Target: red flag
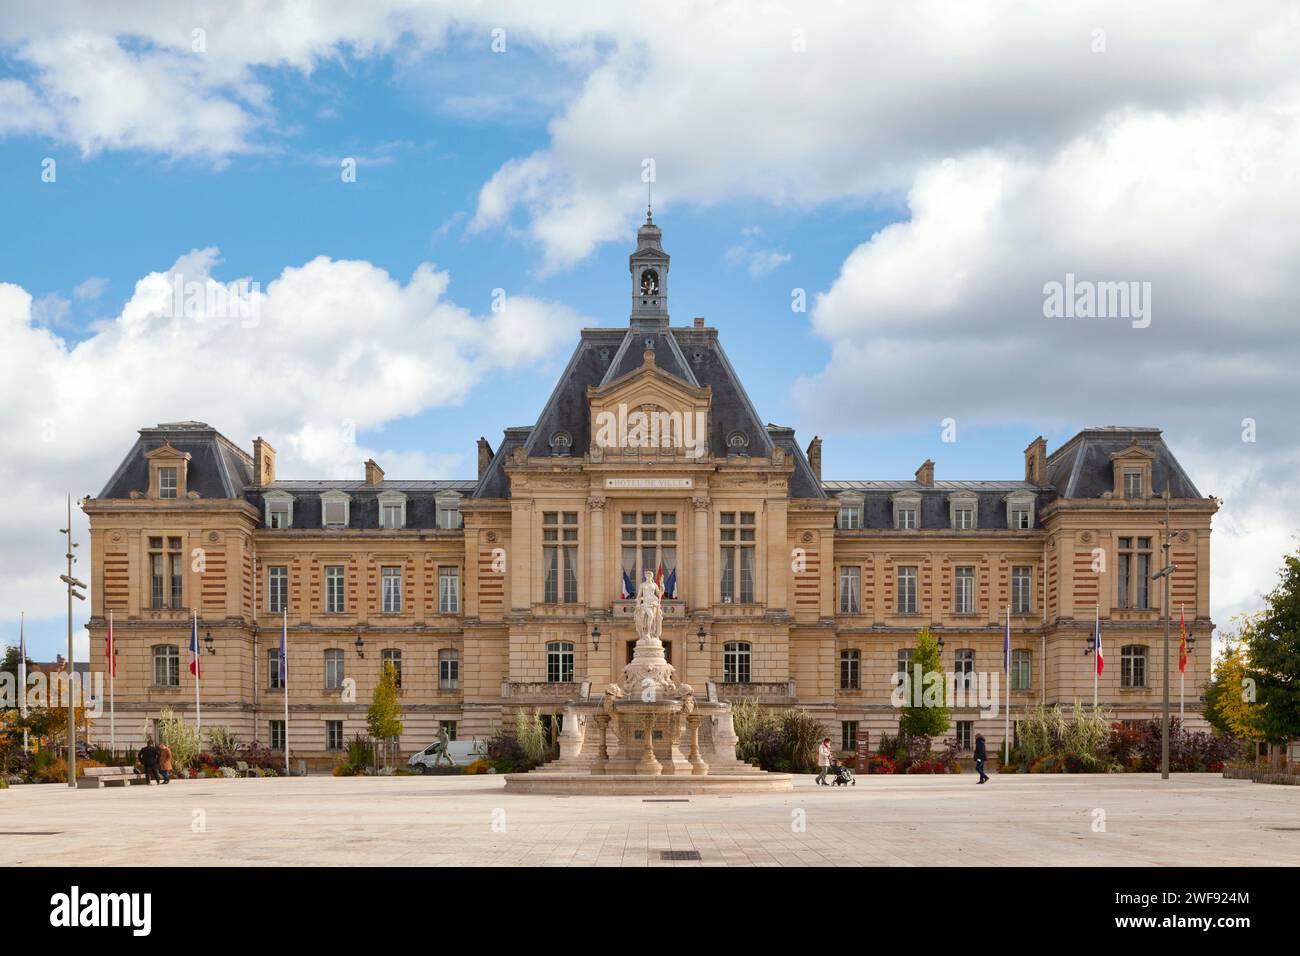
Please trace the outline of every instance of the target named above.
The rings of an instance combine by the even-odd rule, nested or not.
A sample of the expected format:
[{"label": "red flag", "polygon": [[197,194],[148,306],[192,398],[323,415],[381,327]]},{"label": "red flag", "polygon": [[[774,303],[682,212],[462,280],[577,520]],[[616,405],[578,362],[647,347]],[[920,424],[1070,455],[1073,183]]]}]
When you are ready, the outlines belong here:
[{"label": "red flag", "polygon": [[1188,652],[1187,635],[1184,616],[1180,607],[1180,634],[1179,657],[1179,672],[1184,674],[1188,660]]},{"label": "red flag", "polygon": [[112,613],[110,612],[108,620],[105,649],[107,662],[107,669],[110,677],[116,677],[115,647],[114,642]]},{"label": "red flag", "polygon": [[1104,659],[1102,641],[1102,635],[1100,626],[1099,607],[1096,612],[1095,631],[1095,642],[1096,674],[1101,675],[1104,669]]},{"label": "red flag", "polygon": [[661,562],[658,566],[655,576],[655,582],[662,592],[663,586],[664,568]]}]

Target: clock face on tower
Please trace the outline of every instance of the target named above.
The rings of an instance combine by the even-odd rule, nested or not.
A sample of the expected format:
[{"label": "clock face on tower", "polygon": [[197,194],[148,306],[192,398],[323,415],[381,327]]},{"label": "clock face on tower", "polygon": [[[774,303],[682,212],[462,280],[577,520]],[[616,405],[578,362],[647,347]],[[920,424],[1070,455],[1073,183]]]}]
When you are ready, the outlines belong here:
[{"label": "clock face on tower", "polygon": [[641,293],[644,295],[654,295],[658,293],[659,286],[658,275],[656,271],[652,269],[646,269],[641,276]]}]

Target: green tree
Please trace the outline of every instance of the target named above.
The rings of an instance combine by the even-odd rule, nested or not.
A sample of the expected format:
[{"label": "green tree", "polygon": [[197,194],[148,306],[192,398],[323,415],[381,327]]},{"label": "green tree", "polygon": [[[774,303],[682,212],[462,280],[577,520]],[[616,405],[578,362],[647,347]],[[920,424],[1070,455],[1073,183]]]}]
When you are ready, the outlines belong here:
[{"label": "green tree", "polygon": [[[946,677],[942,669],[942,662],[937,642],[927,627],[918,632],[916,645],[912,655],[910,669],[903,687],[907,690],[900,717],[899,732],[906,737],[919,736],[934,738],[946,733],[951,724],[946,693]],[[918,667],[922,678],[920,689],[914,686]]]},{"label": "green tree", "polygon": [[1257,712],[1253,680],[1248,673],[1247,648],[1253,639],[1255,630],[1255,619],[1249,615],[1242,615],[1235,619],[1238,631],[1224,635],[1224,649],[1215,663],[1212,678],[1205,688],[1205,713],[1207,721],[1218,731],[1229,736],[1259,740],[1260,733],[1255,720]]},{"label": "green tree", "polygon": [[402,734],[403,730],[395,666],[390,662],[385,664],[380,680],[375,689],[367,714],[367,726],[372,737],[385,742]]},{"label": "green tree", "polygon": [[1281,744],[1291,738],[1300,737],[1300,552],[1285,557],[1278,587],[1268,596],[1266,607],[1257,618],[1246,649],[1247,677],[1254,679],[1257,698],[1254,719],[1259,737],[1270,744]]}]

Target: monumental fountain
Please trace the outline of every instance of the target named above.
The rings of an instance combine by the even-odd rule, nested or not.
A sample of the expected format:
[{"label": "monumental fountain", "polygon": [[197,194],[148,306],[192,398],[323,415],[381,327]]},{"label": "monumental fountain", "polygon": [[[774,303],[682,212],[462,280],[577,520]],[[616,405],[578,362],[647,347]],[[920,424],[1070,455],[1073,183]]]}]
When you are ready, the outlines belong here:
[{"label": "monumental fountain", "polygon": [[566,704],[560,737],[560,757],[529,773],[506,775],[506,790],[520,792],[582,794],[679,794],[789,791],[793,788],[790,774],[764,772],[737,759],[731,704],[717,699],[714,692],[699,700],[690,684],[677,683],[675,669],[666,659],[662,639],[662,588],[648,571],[637,590],[633,619],[637,635],[632,661],[624,668],[622,682],[608,685],[600,696],[587,695]]}]

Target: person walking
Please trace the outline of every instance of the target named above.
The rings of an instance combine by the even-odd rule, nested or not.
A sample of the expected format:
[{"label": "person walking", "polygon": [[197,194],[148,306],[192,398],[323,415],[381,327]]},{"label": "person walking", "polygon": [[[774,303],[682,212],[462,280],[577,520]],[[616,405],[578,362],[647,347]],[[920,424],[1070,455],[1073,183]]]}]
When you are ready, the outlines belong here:
[{"label": "person walking", "polygon": [[162,776],[162,783],[165,784],[169,783],[173,768],[173,762],[172,751],[165,741],[159,745],[159,763]]},{"label": "person walking", "polygon": [[984,784],[990,777],[985,773],[985,767],[987,756],[985,737],[981,734],[977,734],[975,740],[974,755],[976,768],[979,774],[978,784]]},{"label": "person walking", "polygon": [[825,778],[831,766],[832,759],[831,738],[825,736],[818,747],[818,760],[819,772],[816,779],[817,785],[827,785]]},{"label": "person walking", "polygon": [[137,755],[143,767],[146,777],[147,784],[160,780],[158,767],[159,751],[155,746],[152,737],[148,737],[145,746],[141,748]]}]

